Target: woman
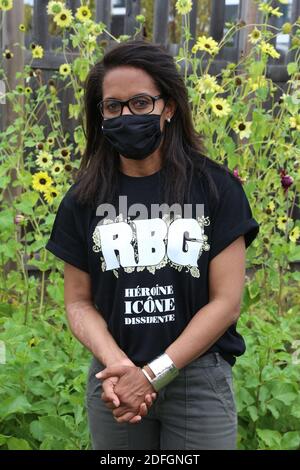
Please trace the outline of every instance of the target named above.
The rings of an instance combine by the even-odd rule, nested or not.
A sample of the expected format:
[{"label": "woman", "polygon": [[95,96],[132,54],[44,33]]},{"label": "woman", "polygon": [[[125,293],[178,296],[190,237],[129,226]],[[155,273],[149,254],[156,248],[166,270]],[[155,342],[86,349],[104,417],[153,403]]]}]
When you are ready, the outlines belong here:
[{"label": "woman", "polygon": [[93,449],[236,449],[237,418],[232,380],[232,368],[236,358],[245,352],[245,342],[236,329],[245,278],[245,252],[259,231],[240,181],[225,167],[214,162],[203,154],[201,140],[193,128],[186,87],[171,56],[159,46],[139,40],[121,43],[106,53],[102,61],[93,66],[86,80],[85,95],[86,129],[87,144],[76,182],[68,190],[60,205],[47,248],[65,262],[65,303],[68,320],[73,333],[93,354],[87,385],[87,408]]}]

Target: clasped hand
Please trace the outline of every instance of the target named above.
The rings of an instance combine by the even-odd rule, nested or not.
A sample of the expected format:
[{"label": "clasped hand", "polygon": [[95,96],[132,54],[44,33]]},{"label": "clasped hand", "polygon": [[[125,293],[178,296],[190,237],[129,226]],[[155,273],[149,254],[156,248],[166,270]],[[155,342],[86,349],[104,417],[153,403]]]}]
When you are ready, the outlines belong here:
[{"label": "clasped hand", "polygon": [[106,403],[106,405],[112,412],[117,422],[121,423],[128,422],[132,424],[138,423],[148,412],[148,410],[152,405],[156,397],[155,391],[153,387],[147,379],[140,368],[133,365],[115,365],[107,367],[95,376],[102,380],[102,385],[103,391],[101,395],[102,400]]}]

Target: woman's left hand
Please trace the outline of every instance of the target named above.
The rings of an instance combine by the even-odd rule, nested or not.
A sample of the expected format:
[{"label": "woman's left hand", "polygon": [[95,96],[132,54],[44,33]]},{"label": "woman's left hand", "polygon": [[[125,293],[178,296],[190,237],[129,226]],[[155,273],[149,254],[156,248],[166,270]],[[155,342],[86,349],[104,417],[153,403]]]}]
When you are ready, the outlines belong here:
[{"label": "woman's left hand", "polygon": [[[125,366],[113,366],[105,368],[101,373],[95,375],[104,380],[109,378],[118,376],[119,378],[114,390],[120,401],[120,406],[113,408],[113,414],[118,422],[138,422],[138,416],[145,416],[148,411],[148,407],[152,405],[152,400],[156,398],[156,394],[154,389],[145,376],[139,367]],[[147,401],[144,400],[147,395]],[[136,417],[137,419],[131,420]],[[105,402],[105,396],[103,398]]]}]

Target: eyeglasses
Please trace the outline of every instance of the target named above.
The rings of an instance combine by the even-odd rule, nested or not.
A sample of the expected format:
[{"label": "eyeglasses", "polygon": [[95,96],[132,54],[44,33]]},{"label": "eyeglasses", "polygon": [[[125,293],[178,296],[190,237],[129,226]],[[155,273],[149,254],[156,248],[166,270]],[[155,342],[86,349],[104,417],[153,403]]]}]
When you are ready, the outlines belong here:
[{"label": "eyeglasses", "polygon": [[147,94],[140,94],[134,96],[128,100],[105,99],[99,102],[97,106],[101,113],[104,119],[108,119],[118,117],[122,114],[124,106],[127,105],[132,114],[139,115],[147,114],[151,113],[154,109],[156,101],[164,97],[163,95],[151,96]]}]

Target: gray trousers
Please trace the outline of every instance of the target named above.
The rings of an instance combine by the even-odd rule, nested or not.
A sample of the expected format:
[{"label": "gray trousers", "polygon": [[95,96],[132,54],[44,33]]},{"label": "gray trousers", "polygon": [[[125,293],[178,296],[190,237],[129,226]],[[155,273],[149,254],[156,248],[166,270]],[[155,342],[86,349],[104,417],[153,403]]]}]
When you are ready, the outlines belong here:
[{"label": "gray trousers", "polygon": [[113,417],[112,413],[105,405],[101,398],[102,389],[101,382],[94,375],[105,367],[97,359],[93,357],[88,376],[86,402],[89,426],[93,449],[98,450],[183,450],[236,449],[237,431],[237,416],[235,400],[232,383],[232,366],[218,353],[210,353],[198,358],[180,370],[179,375],[163,389],[159,391],[157,398],[146,416],[138,424],[117,423]]}]

